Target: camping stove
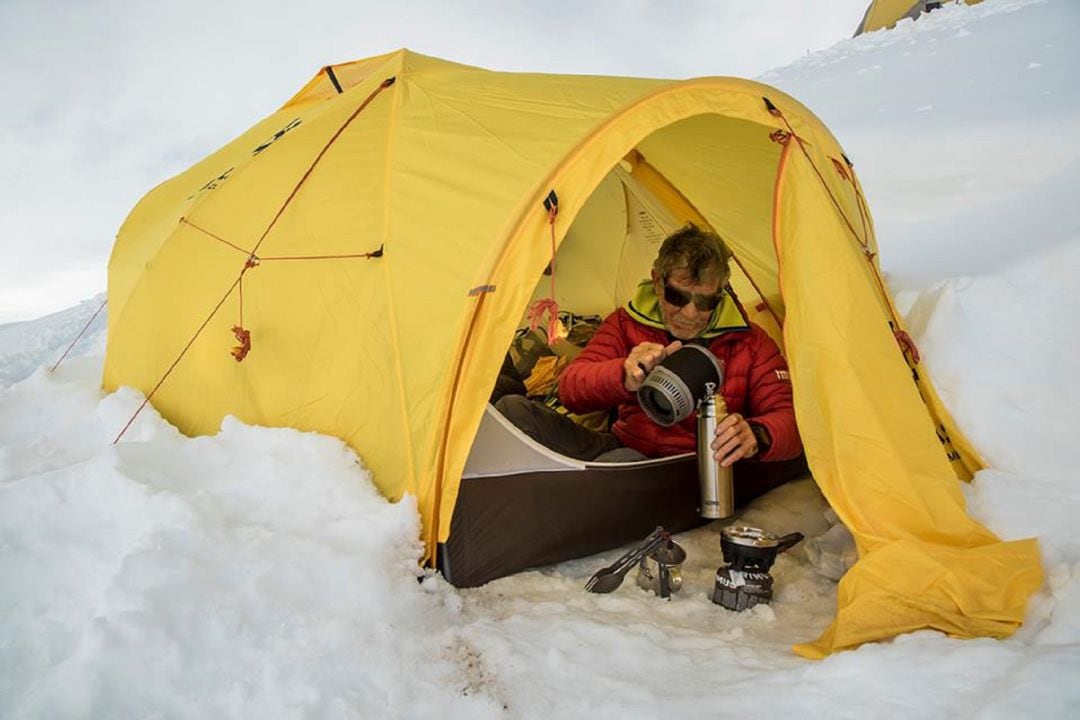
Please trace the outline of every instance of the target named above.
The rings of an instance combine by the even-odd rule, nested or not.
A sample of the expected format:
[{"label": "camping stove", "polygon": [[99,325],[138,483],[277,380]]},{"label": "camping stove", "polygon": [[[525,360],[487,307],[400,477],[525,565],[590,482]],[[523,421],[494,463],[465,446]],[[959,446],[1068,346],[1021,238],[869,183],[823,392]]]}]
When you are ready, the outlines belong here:
[{"label": "camping stove", "polygon": [[756,605],[769,603],[772,598],[774,581],[769,571],[779,553],[789,549],[803,539],[803,535],[797,532],[781,537],[762,529],[748,526],[735,525],[724,528],[721,532],[721,546],[724,562],[717,570],[712,601],[727,609],[740,612]]}]

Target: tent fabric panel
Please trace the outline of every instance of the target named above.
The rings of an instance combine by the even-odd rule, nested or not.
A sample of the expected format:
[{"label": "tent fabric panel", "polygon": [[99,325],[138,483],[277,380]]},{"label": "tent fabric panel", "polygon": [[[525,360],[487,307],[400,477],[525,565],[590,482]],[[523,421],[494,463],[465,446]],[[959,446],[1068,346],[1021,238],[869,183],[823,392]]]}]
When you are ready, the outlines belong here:
[{"label": "tent fabric panel", "polygon": [[645,165],[637,151],[631,154],[634,158],[629,171],[624,170],[621,163],[615,168],[623,184],[625,223],[625,238],[619,260],[617,285],[614,307],[622,307],[636,294],[640,281],[650,278],[652,265],[665,238],[684,224],[688,218],[662,192],[663,188],[651,186],[641,172]]},{"label": "tent fabric panel", "polygon": [[910,541],[895,541],[863,558],[839,581],[837,618],[816,641],[794,646],[795,652],[810,659],[822,659],[833,652],[927,628],[938,630],[953,637],[968,638],[980,637],[1003,638],[1012,635],[1023,621],[1027,598],[1039,589],[1044,580],[1037,541],[1030,539],[998,543],[975,548],[961,548]]},{"label": "tent fabric panel", "polygon": [[[383,93],[353,118],[357,110],[368,98],[377,83],[354,90],[318,107],[310,116],[284,114],[276,131],[259,140],[244,165],[234,170],[230,178],[184,215],[186,220],[246,250],[252,250],[261,241],[258,254],[337,253],[343,228],[333,226],[341,210],[329,204],[353,190],[344,184],[384,158],[376,146],[369,150],[354,140],[350,147],[360,149],[362,167],[348,171],[349,138],[359,135],[370,142],[376,137],[383,140],[392,91]],[[298,216],[292,205],[302,195],[312,198],[316,192],[330,193],[326,207],[332,208],[330,212],[319,212],[306,221],[311,227],[298,227],[295,222],[285,230],[278,226],[283,220],[274,218],[284,207],[287,215]],[[374,208],[380,197],[373,197],[369,201]],[[339,180],[336,174],[344,171],[349,174]],[[273,224],[273,239],[267,232]],[[326,229],[335,235],[320,235]],[[345,237],[354,238],[354,234],[346,232]]]},{"label": "tent fabric panel", "polygon": [[[181,290],[186,301],[168,306],[142,295],[134,318],[123,312],[111,334],[106,388],[123,381],[149,391],[238,275],[246,260],[245,252],[253,249],[318,155],[326,150],[258,249],[260,256],[312,256],[373,251],[381,244],[385,143],[389,103],[377,97],[329,144],[382,78],[317,107],[280,113],[208,160],[216,178],[225,164],[234,169],[225,180],[191,203],[184,175],[170,184],[183,190],[157,193],[150,207],[178,228],[161,239],[129,223],[122,232],[157,249],[153,264],[139,272],[137,288],[151,286],[150,295]],[[157,394],[154,402],[186,433],[213,433],[228,412],[247,422],[330,432],[354,443],[379,437],[388,423],[402,429],[379,443],[389,457],[407,457],[401,446],[408,443],[397,390],[401,384],[390,361],[393,350],[386,327],[386,298],[378,268],[382,259],[266,260],[245,274],[244,325],[253,335],[253,351],[238,365],[228,352],[235,343],[230,328],[239,322],[239,292],[234,292]],[[408,483],[399,462],[378,467],[379,486],[389,497],[400,497]],[[357,389],[356,376],[360,373],[393,391],[372,396]],[[136,350],[155,337],[153,360],[137,371],[126,366],[148,356]],[[289,128],[276,137],[268,128]],[[115,266],[109,278],[125,276]],[[196,387],[200,403],[190,401]],[[158,329],[148,335],[148,324]]]},{"label": "tent fabric panel", "polygon": [[[383,233],[384,207],[387,200],[384,180],[388,158],[387,129],[392,104],[391,89],[371,103],[327,149],[260,246],[259,255],[268,257],[281,256],[300,257],[360,254],[377,250],[385,241]],[[329,123],[321,127],[322,138],[307,149],[310,153],[329,140],[330,131],[344,119],[336,113],[328,117]],[[279,203],[285,194],[278,191],[267,198],[271,205],[262,215],[272,214],[272,203]],[[289,177],[283,187],[289,190],[295,186],[297,178]],[[253,188],[246,186],[237,190],[251,194]],[[356,97],[366,97],[369,93],[361,91]],[[264,181],[252,178],[261,187]]]},{"label": "tent fabric panel", "polygon": [[[281,111],[266,118],[225,146],[177,176],[161,184],[141,199],[125,221],[118,234],[109,265],[110,336],[124,304],[141,276],[141,270],[171,237],[183,218],[194,222],[196,214],[211,225],[223,214],[231,236],[227,239],[242,246],[265,227],[270,218],[257,214],[245,214],[244,218],[237,218],[235,212],[214,212],[209,206],[226,195],[224,206],[230,208],[236,198],[250,206],[258,200],[248,198],[250,186],[278,180],[281,186],[291,188],[300,177],[289,169],[286,161],[295,159],[295,153],[309,147],[311,137],[317,142],[327,121],[342,123],[357,101],[355,95],[334,103],[297,110]],[[266,191],[254,193],[258,197],[284,202],[285,194],[276,199]],[[242,230],[233,224],[244,219],[251,220]],[[245,185],[237,192],[233,188]],[[259,222],[266,223],[257,230]],[[253,173],[254,177],[240,178]]]},{"label": "tent fabric panel", "polygon": [[[386,296],[381,290],[379,259],[265,263],[244,275],[244,326],[252,333],[252,351],[240,364],[228,352],[236,342],[229,328],[238,322],[238,294],[232,294],[155,396],[154,405],[186,434],[213,434],[226,413],[250,423],[326,432],[328,427],[341,438],[377,438],[388,456],[406,457],[408,436],[403,432],[385,432],[387,427],[404,426],[395,392],[373,392],[371,388],[397,388],[399,381],[387,359],[388,340],[384,321]],[[147,390],[155,384],[237,275],[233,250],[215,243],[208,248],[194,230],[186,230],[190,243],[171,242],[159,255],[131,303],[106,367],[106,384],[126,383]],[[404,472],[392,464],[380,469],[381,490],[388,495],[402,492]],[[155,338],[149,354],[147,338]]]},{"label": "tent fabric panel", "polygon": [[[561,310],[571,311],[577,314],[606,316],[620,304],[619,293],[622,288],[624,263],[627,250],[627,233],[626,194],[622,180],[613,173],[609,173],[586,202],[570,227],[558,250],[555,268],[556,299]],[[552,277],[543,273],[536,282],[531,301],[549,297],[551,293]],[[635,277],[640,280],[640,272],[632,271]],[[630,262],[635,267],[640,263]]]},{"label": "tent fabric panel", "polygon": [[[235,281],[242,262],[236,264],[233,250],[219,244],[205,242],[198,232],[188,227],[180,227],[174,234],[176,241],[165,244],[143,268],[111,331],[103,376],[103,387],[113,391],[122,384],[137,387],[148,393]],[[172,403],[164,393],[154,405],[182,431],[193,434],[218,431],[220,418],[208,424],[203,418],[207,405],[215,402],[212,397],[181,392]],[[213,350],[207,343],[196,343],[187,354],[185,363],[176,372],[196,374],[191,363],[213,362]],[[219,324],[204,331],[208,338],[218,331],[220,355],[231,361],[228,348],[234,343],[231,331]],[[184,388],[183,375],[176,375],[174,387]],[[227,372],[227,383],[235,380],[233,372]],[[235,401],[238,395],[232,394],[229,399]],[[226,364],[222,370],[232,371]],[[244,389],[238,388],[241,398]]]},{"label": "tent fabric panel", "polygon": [[[797,389],[796,410],[810,465],[832,504],[866,552],[873,549],[876,538],[889,538],[898,531],[920,535],[942,532],[942,521],[951,519],[942,542],[981,543],[993,537],[978,524],[969,524],[963,509],[963,499],[885,315],[881,310],[874,286],[866,280],[862,253],[848,240],[848,232],[824,192],[807,159],[793,151],[785,174],[781,210],[781,272],[789,313],[785,327],[792,377]],[[914,511],[910,516],[897,516],[893,506],[899,504]],[[935,508],[932,517],[919,509]],[[926,503],[927,492],[935,500]]]},{"label": "tent fabric panel", "polygon": [[232,141],[182,173],[162,183],[143,197],[125,220],[119,231],[110,257],[108,274],[110,311],[109,320],[111,338],[124,305],[141,277],[142,270],[177,229],[181,218],[189,216],[212,197],[223,192],[230,183],[234,184],[250,165],[264,166],[269,153],[253,153],[281,130],[297,119],[308,125],[323,113],[324,108],[312,108],[303,113],[279,112],[264,119]]},{"label": "tent fabric panel", "polygon": [[[838,149],[834,152],[825,152],[806,145],[815,159],[819,183],[824,182],[830,196],[829,203],[835,201],[842,210],[845,236],[863,255],[862,271],[868,284],[878,290],[876,296],[884,313],[892,320],[894,330],[905,331],[903,317],[897,310],[885,284],[880,266],[878,250],[873,223],[854,167],[848,164],[848,158]],[[956,476],[965,481],[971,479],[976,471],[984,466],[983,461],[952,419],[940,400],[925,371],[909,361],[911,375],[914,379]]]},{"label": "tent fabric panel", "polygon": [[[395,108],[400,101],[401,85],[397,82],[374,99],[332,143],[263,244],[262,252],[269,256],[353,255],[381,251],[381,257],[281,261],[295,273],[294,289],[314,294],[287,311],[295,320],[292,336],[313,349],[322,342],[329,357],[335,357],[343,363],[301,384],[320,399],[304,409],[302,427],[329,427],[355,448],[378,448],[363,454],[379,490],[395,500],[416,489],[415,424],[430,422],[430,398],[408,392],[410,381],[403,369],[397,317],[402,304],[401,294],[416,294],[416,286],[394,284],[394,265],[410,266],[409,250],[387,224],[394,186],[386,180],[392,172]],[[368,98],[373,85],[400,74],[401,68],[383,67],[366,85],[344,93]],[[436,351],[432,355],[432,368],[446,367]],[[350,294],[350,298],[337,297],[338,288]]]},{"label": "tent fabric panel", "polygon": [[[993,614],[999,635],[1022,622],[1026,597],[1037,589],[1043,576],[1034,542],[1006,545],[966,513],[962,494],[871,284],[864,282],[863,257],[846,236],[848,231],[828,199],[810,164],[800,153],[793,153],[786,169],[781,200],[781,278],[788,310],[785,332],[797,417],[810,467],[827,500],[855,537],[861,558],[843,579],[849,592],[840,594],[838,619],[817,643],[796,649],[811,657],[855,644],[871,630],[879,639],[921,627],[942,627],[961,635],[987,634],[980,617]],[[916,582],[929,562],[938,568],[931,583]],[[1007,567],[998,562],[1003,555],[1021,564]],[[874,600],[884,594],[891,596],[889,603]]]}]

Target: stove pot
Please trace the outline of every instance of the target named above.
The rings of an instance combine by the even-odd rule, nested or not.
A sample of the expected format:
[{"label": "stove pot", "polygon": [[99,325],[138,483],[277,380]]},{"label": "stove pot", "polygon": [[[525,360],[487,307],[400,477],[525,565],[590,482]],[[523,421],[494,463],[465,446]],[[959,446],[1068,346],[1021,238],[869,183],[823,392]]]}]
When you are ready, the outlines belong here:
[{"label": "stove pot", "polygon": [[640,559],[637,577],[637,583],[641,587],[652,592],[662,598],[669,598],[671,593],[680,591],[682,584],[681,568],[687,556],[684,549],[673,541],[663,543]]},{"label": "stove pot", "polygon": [[803,534],[796,532],[781,537],[773,533],[756,527],[741,525],[733,525],[721,529],[721,548],[725,564],[732,570],[767,573],[775,561],[778,554],[791,548],[804,538]]}]

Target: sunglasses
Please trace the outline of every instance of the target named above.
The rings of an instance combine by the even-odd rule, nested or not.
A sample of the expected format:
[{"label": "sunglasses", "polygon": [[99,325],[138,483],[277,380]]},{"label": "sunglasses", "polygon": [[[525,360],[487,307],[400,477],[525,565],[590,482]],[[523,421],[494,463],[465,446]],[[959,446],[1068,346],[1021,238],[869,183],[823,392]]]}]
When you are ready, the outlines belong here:
[{"label": "sunglasses", "polygon": [[678,308],[683,308],[693,300],[695,308],[700,311],[711,311],[716,309],[723,300],[724,293],[723,289],[712,295],[700,295],[681,290],[672,286],[665,279],[663,289],[663,295],[666,302]]}]

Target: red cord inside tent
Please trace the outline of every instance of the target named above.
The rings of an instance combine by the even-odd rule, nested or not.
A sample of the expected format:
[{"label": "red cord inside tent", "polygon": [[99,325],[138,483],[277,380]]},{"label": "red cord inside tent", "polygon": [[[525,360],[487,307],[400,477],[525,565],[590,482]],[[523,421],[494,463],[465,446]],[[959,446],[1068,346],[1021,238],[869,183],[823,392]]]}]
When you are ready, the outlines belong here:
[{"label": "red cord inside tent", "polygon": [[555,220],[558,214],[558,205],[553,192],[545,203],[547,208],[551,242],[551,257],[549,269],[551,279],[550,286],[550,296],[536,301],[528,308],[527,315],[530,325],[530,330],[535,331],[541,323],[544,313],[549,314],[546,328],[547,342],[550,344],[563,335],[558,316],[559,306],[556,297],[556,247]]}]

